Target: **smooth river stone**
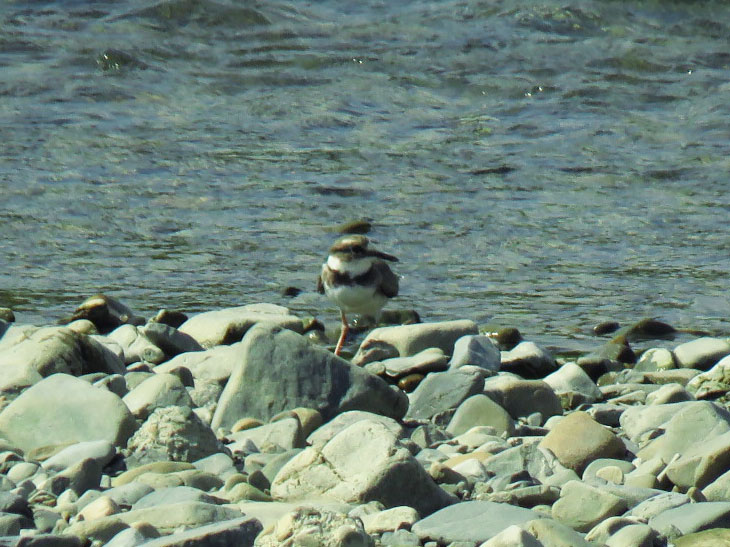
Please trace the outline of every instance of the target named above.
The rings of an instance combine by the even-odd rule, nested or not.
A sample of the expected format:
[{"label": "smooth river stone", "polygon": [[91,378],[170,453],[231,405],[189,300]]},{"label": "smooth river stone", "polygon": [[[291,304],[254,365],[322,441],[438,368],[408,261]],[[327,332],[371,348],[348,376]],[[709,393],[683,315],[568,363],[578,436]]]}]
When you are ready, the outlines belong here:
[{"label": "smooth river stone", "polygon": [[93,387],[83,380],[64,374],[55,374],[44,379],[26,390],[0,413],[0,435],[25,452],[51,446],[65,446],[78,442],[105,440],[116,446],[123,447],[137,427],[134,417],[119,397],[111,392]]},{"label": "smooth river stone", "polygon": [[674,348],[673,353],[678,367],[705,370],[709,369],[725,356],[730,355],[730,342],[726,339],[707,337],[703,337],[680,345]]},{"label": "smooth river stone", "polygon": [[485,335],[468,335],[460,338],[455,343],[452,357],[449,363],[449,368],[453,369],[468,365],[473,365],[496,373],[500,368],[501,364],[501,354],[499,349],[492,340],[492,339]]},{"label": "smooth river stone", "polygon": [[252,326],[261,322],[272,323],[284,328],[292,330],[302,334],[303,328],[301,319],[291,314],[288,308],[271,304],[252,304],[243,306],[205,312],[193,316],[180,326],[178,330],[193,337],[203,348],[209,348],[223,344],[230,344],[240,341]]}]

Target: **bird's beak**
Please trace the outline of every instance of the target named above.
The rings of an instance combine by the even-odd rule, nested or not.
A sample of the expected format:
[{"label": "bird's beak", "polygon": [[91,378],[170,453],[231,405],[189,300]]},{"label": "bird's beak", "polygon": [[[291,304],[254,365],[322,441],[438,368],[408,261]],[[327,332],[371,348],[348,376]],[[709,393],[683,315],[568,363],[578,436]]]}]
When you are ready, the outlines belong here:
[{"label": "bird's beak", "polygon": [[398,258],[392,255],[373,249],[368,249],[366,253],[367,256],[375,257],[394,262],[399,262]]}]

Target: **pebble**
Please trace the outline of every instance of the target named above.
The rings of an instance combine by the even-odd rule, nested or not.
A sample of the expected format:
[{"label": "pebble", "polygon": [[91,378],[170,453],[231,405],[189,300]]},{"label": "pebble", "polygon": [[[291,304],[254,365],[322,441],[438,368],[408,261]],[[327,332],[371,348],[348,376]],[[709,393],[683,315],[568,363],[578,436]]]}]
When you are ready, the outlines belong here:
[{"label": "pebble", "polygon": [[[612,341],[567,362],[519,335],[498,346],[468,319],[385,327],[369,332],[352,362],[336,357],[301,334],[304,321],[282,306],[259,304],[145,322],[120,302],[100,295],[81,306],[69,328],[0,323],[0,534],[61,546],[85,544],[174,546],[196,544],[281,545],[294,536],[318,545],[512,546],[565,545],[699,545],[707,533],[730,526],[730,413],[728,409],[730,340],[701,337],[672,347],[656,323],[621,330]],[[401,382],[412,393],[406,394],[393,384]],[[650,347],[654,336],[662,340],[661,347]]]}]

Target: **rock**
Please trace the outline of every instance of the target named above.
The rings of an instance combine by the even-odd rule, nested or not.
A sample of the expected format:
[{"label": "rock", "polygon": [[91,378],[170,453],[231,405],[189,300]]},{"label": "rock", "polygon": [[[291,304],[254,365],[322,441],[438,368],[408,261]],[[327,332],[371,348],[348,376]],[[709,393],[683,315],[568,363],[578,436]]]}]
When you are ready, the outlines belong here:
[{"label": "rock", "polygon": [[270,304],[253,304],[243,306],[206,312],[193,316],[180,326],[178,330],[193,337],[200,345],[206,348],[224,344],[228,345],[240,341],[254,324],[264,322],[277,325],[281,328],[289,329],[301,334],[303,329],[301,319],[291,314],[288,308]]},{"label": "rock", "polygon": [[163,460],[167,460],[179,462],[192,462],[225,450],[211,429],[201,421],[189,407],[170,406],[156,409],[133,436],[129,440],[126,451],[127,455],[126,461],[128,468],[137,467],[143,464]]},{"label": "rock", "polygon": [[707,371],[700,374],[691,379],[687,384],[687,391],[692,394],[698,399],[714,399],[725,396],[730,390],[730,356],[726,356],[718,362]]},{"label": "rock", "polygon": [[[24,361],[18,361],[11,363],[5,363],[0,361],[0,367],[2,374],[0,377],[0,397],[10,395],[18,394],[28,387],[38,383],[43,377],[33,368],[32,364]],[[0,353],[0,359],[2,358]]]},{"label": "rock", "polygon": [[453,435],[459,435],[477,426],[490,426],[494,428],[496,435],[506,434],[508,438],[513,436],[515,429],[514,422],[506,410],[483,394],[476,394],[465,400],[457,409],[446,430]]},{"label": "rock", "polygon": [[245,445],[247,441],[251,441],[260,449],[267,449],[264,451],[269,451],[268,446],[271,450],[280,451],[289,450],[295,448],[303,448],[305,445],[305,440],[303,436],[301,426],[298,419],[292,417],[280,420],[257,427],[229,434],[227,437],[231,442],[227,444],[228,448],[234,453],[238,451],[236,447],[240,444]]},{"label": "rock", "polygon": [[246,516],[198,527],[149,541],[144,543],[145,547],[156,547],[227,546],[248,547],[253,546],[256,538],[262,529],[261,523],[256,519]]},{"label": "rock", "polygon": [[360,516],[365,530],[369,534],[381,534],[385,532],[397,530],[403,528],[410,529],[414,523],[420,519],[416,510],[410,507],[404,506],[383,510],[370,514]]},{"label": "rock", "polygon": [[440,348],[428,348],[414,355],[406,357],[398,357],[384,360],[382,363],[386,375],[392,378],[399,378],[416,373],[425,374],[432,372],[444,371],[447,367],[448,358]]},{"label": "rock", "polygon": [[408,546],[420,547],[421,543],[417,535],[416,535],[411,532],[404,529],[400,529],[393,532],[386,532],[381,535],[380,540],[380,544],[384,547],[410,547]]},{"label": "rock", "polygon": [[484,501],[469,501],[459,503],[441,510],[419,521],[413,525],[412,530],[423,542],[431,540],[444,544],[460,541],[476,543],[487,541],[512,525],[519,525],[540,517],[537,512],[507,504]]},{"label": "rock", "polygon": [[131,325],[122,325],[107,335],[107,339],[116,343],[121,347],[123,352],[125,365],[129,365],[137,362],[144,362],[154,364],[158,364],[164,361],[166,357],[163,351],[143,334],[142,329]]},{"label": "rock", "polygon": [[[138,527],[132,527],[126,528],[114,535],[112,539],[106,543],[104,547],[136,547],[143,544],[151,539],[156,539],[161,535],[150,526],[142,525]],[[143,531],[147,532],[154,530],[151,536],[144,535]]]},{"label": "rock", "polygon": [[596,544],[603,545],[610,547],[622,547],[626,546],[645,547],[653,547],[655,539],[658,539],[658,533],[645,524],[639,522],[635,519],[623,517],[611,517],[600,523],[590,530],[586,536],[586,540],[590,541]]},{"label": "rock", "polygon": [[569,414],[559,421],[542,440],[539,446],[548,449],[553,452],[560,462],[567,467],[581,473],[590,462],[600,457],[613,458],[621,458],[625,452],[625,447],[619,438],[608,429],[596,422],[585,412],[576,411]]},{"label": "rock", "polygon": [[480,547],[543,547],[543,543],[538,540],[533,536],[516,525],[511,525],[495,536],[480,545]]},{"label": "rock", "polygon": [[609,480],[604,476],[602,476],[602,470],[609,469],[609,477],[616,477],[616,471],[620,472],[621,477],[635,470],[635,466],[630,462],[622,460],[607,458],[598,458],[587,465],[582,475],[582,481],[596,485],[596,477],[621,485],[622,481]]},{"label": "rock", "polygon": [[[375,500],[380,501],[387,508],[405,505],[412,507],[424,516],[455,501],[436,485],[409,451],[400,444],[397,437],[385,426],[377,422],[363,420],[355,423],[339,433],[323,446],[312,446],[305,449],[284,465],[272,482],[271,493],[275,499],[291,501],[319,497],[323,497],[346,503],[364,503]],[[367,460],[367,467],[361,464]]]},{"label": "rock", "polygon": [[133,389],[122,399],[134,416],[143,421],[156,409],[168,406],[187,406],[192,408],[194,405],[185,387],[178,377],[172,374],[160,373],[152,376],[142,382]]},{"label": "rock", "polygon": [[352,362],[360,366],[380,358],[371,358],[384,348],[394,348],[400,357],[412,356],[428,348],[438,348],[448,355],[452,354],[456,340],[466,335],[474,335],[479,334],[477,324],[469,320],[459,320],[442,322],[425,323],[377,328],[371,331],[362,343]]},{"label": "rock", "polygon": [[374,547],[374,542],[365,531],[361,521],[343,514],[311,508],[298,508],[294,512],[284,515],[271,530],[267,530],[257,537],[254,543],[255,547],[278,547],[285,545],[284,540],[292,538],[291,545],[309,545],[321,547]]},{"label": "rock", "polygon": [[668,370],[676,368],[674,356],[670,350],[663,348],[651,348],[642,353],[633,370],[641,372],[650,371]]},{"label": "rock", "polygon": [[0,368],[12,367],[17,371],[30,369],[45,377],[59,372],[76,376],[96,372],[125,374],[126,370],[123,364],[116,355],[90,337],[75,332],[70,329],[62,327],[46,327],[27,331],[23,335],[0,339]]},{"label": "rock", "polygon": [[719,477],[730,465],[730,432],[716,436],[688,447],[680,453],[679,458],[672,460],[665,469],[666,476],[683,491],[693,486],[703,488]]},{"label": "rock", "polygon": [[625,501],[619,497],[595,487],[579,481],[570,481],[563,486],[560,497],[552,507],[552,515],[555,519],[580,532],[586,532],[602,521],[610,517],[622,514],[628,509]]},{"label": "rock", "polygon": [[65,374],[55,374],[44,379],[26,390],[0,413],[0,436],[5,438],[26,453],[44,447],[91,441],[105,440],[116,446],[124,446],[137,427],[133,417],[122,400],[111,392],[95,388],[84,381]]},{"label": "rock", "polygon": [[489,371],[496,372],[500,369],[501,363],[501,353],[497,347],[487,335],[467,335],[458,339],[455,344],[453,354],[449,364],[449,369],[454,369],[466,365],[474,365]]},{"label": "rock", "polygon": [[[621,421],[622,427],[632,441],[638,442],[641,447],[637,455],[645,460],[658,456],[668,463],[677,452],[681,454],[691,449],[697,444],[703,444],[713,438],[724,434],[730,431],[730,412],[710,402],[698,401],[646,407],[645,412],[639,412],[629,408],[623,415]],[[651,440],[642,442],[642,437],[628,427],[637,414],[642,418],[647,418],[653,414],[646,414],[651,409],[657,409],[662,412],[656,412],[657,419],[646,424],[651,427],[644,436],[655,429],[663,434]]]},{"label": "rock", "polygon": [[674,540],[673,547],[728,547],[730,544],[730,529],[715,528],[685,535]]},{"label": "rock", "polygon": [[552,416],[562,414],[562,408],[559,398],[548,384],[540,380],[524,380],[511,375],[501,375],[485,380],[484,393],[507,411],[514,419],[525,418],[537,412],[541,414],[543,421]]},{"label": "rock", "polygon": [[151,341],[155,345],[163,351],[168,358],[176,356],[183,353],[204,351],[204,349],[193,337],[170,326],[157,322],[152,322],[140,328],[141,334]]},{"label": "rock", "polygon": [[730,528],[730,502],[705,502],[685,504],[665,511],[649,519],[649,526],[671,540],[681,536],[713,528]]},{"label": "rock", "polygon": [[32,511],[27,501],[23,496],[9,492],[0,492],[0,513],[12,513],[28,517],[32,517]]},{"label": "rock", "polygon": [[484,383],[483,377],[481,373],[470,367],[447,372],[429,374],[409,396],[410,403],[405,419],[417,421],[435,420],[438,424],[445,425],[451,417],[457,407],[468,398],[482,391]]},{"label": "rock", "polygon": [[276,326],[261,324],[250,329],[241,345],[239,362],[228,381],[220,398],[211,424],[214,429],[229,428],[241,417],[251,417],[267,420],[280,412],[298,407],[307,407],[317,410],[326,422],[337,414],[350,410],[363,410],[399,419],[404,415],[407,405],[406,395],[389,387],[384,381],[349,363],[322,348],[312,346],[303,336]]},{"label": "rock", "polygon": [[139,499],[131,507],[132,510],[139,510],[159,506],[169,505],[174,503],[187,502],[201,502],[211,504],[220,504],[222,500],[192,487],[184,486],[170,487],[152,491]]},{"label": "rock", "polygon": [[223,384],[227,381],[240,358],[240,342],[231,345],[217,346],[201,352],[183,353],[155,367],[155,373],[165,373],[183,367],[189,369],[196,380],[205,380]]},{"label": "rock", "polygon": [[695,400],[692,394],[679,384],[675,383],[673,384],[667,384],[646,395],[646,405],[651,405],[668,404]]},{"label": "rock", "polygon": [[100,496],[93,501],[86,505],[77,513],[77,520],[90,521],[116,514],[121,511],[119,505],[107,496]]},{"label": "rock", "polygon": [[553,519],[545,518],[540,518],[521,525],[523,529],[535,537],[546,547],[596,547],[584,540],[583,535]]},{"label": "rock", "polygon": [[90,529],[103,529],[113,525],[117,527],[116,533],[129,526],[144,522],[151,524],[162,534],[170,534],[181,527],[194,528],[217,522],[240,518],[242,514],[239,510],[224,506],[192,501],[185,501],[171,504],[154,506],[138,510],[131,510],[107,517],[100,518],[90,522],[82,521],[73,522],[63,533],[86,537],[90,537]]},{"label": "rock", "polygon": [[512,349],[501,353],[501,370],[511,372],[519,375],[525,378],[541,378],[555,371],[558,367],[554,358],[542,347],[532,342],[522,341]]},{"label": "rock", "polygon": [[556,394],[578,393],[581,397],[583,402],[592,403],[599,401],[602,397],[602,393],[598,387],[583,369],[574,363],[566,363],[557,370],[544,378],[543,381],[551,387]]},{"label": "rock", "polygon": [[320,446],[326,444],[339,433],[356,422],[365,420],[380,423],[390,430],[399,440],[406,436],[405,430],[398,422],[391,418],[363,411],[349,411],[341,414],[312,432],[307,439],[307,443],[314,446]]},{"label": "rock", "polygon": [[730,343],[728,340],[708,337],[703,337],[681,344],[673,349],[673,353],[678,367],[685,368],[693,368],[703,370],[709,369],[724,357],[730,355]]},{"label": "rock", "polygon": [[682,506],[691,502],[690,498],[685,494],[681,494],[673,492],[665,492],[651,497],[633,507],[625,516],[634,517],[646,521],[668,510]]},{"label": "rock", "polygon": [[135,315],[128,307],[115,298],[106,295],[100,294],[86,299],[82,304],[77,307],[69,321],[75,321],[81,319],[85,319],[91,321],[100,333],[106,333],[111,331],[123,324],[140,325],[144,323],[144,319]]}]

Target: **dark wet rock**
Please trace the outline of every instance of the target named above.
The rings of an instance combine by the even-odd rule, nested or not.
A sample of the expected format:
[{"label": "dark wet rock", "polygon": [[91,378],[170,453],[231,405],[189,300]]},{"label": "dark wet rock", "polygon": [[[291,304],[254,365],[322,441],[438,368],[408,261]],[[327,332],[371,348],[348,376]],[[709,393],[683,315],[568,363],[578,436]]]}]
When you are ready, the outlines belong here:
[{"label": "dark wet rock", "polygon": [[506,327],[498,330],[497,332],[489,336],[494,339],[494,340],[501,351],[510,351],[521,342],[523,341],[523,337],[518,329],[513,327]]},{"label": "dark wet rock", "polygon": [[[380,502],[387,508],[405,505],[412,507],[423,515],[429,514],[455,501],[434,483],[420,464],[389,429],[378,422],[363,420],[355,423],[336,435],[324,445],[306,448],[286,464],[276,476],[271,486],[271,494],[275,499],[291,501],[317,497],[323,497],[347,503],[364,503],[375,500]],[[361,464],[367,460],[367,467]]]},{"label": "dark wet rock", "polygon": [[420,323],[422,322],[420,316],[416,310],[408,309],[389,309],[387,310],[383,310],[379,318],[379,323],[382,325],[410,325]]},{"label": "dark wet rock", "polygon": [[110,71],[119,71],[125,69],[143,69],[148,68],[146,64],[133,55],[120,49],[109,48],[103,51],[96,59],[97,64],[101,70],[105,72]]},{"label": "dark wet rock", "polygon": [[600,336],[610,334],[616,331],[620,328],[620,324],[615,321],[604,321],[594,326],[592,330],[595,335]]},{"label": "dark wet rock", "polygon": [[191,336],[204,348],[209,348],[223,344],[228,345],[240,341],[252,326],[261,322],[272,323],[300,334],[303,329],[301,319],[291,314],[288,308],[271,304],[253,304],[244,306],[200,313],[192,317],[179,327],[180,331]]},{"label": "dark wet rock", "polygon": [[382,380],[318,347],[312,346],[303,336],[277,326],[261,324],[254,327],[248,332],[239,349],[239,360],[220,398],[212,423],[213,428],[230,428],[241,417],[253,417],[267,420],[280,412],[298,407],[308,407],[319,411],[325,421],[342,412],[349,410],[362,410],[401,419],[407,409],[407,399],[403,393],[392,388]]},{"label": "dark wet rock", "polygon": [[[0,435],[27,452],[44,447],[56,445],[60,447],[79,442],[105,440],[116,446],[123,446],[137,427],[132,415],[119,397],[107,391],[95,388],[84,381],[65,374],[55,374],[42,380],[25,391],[0,413]],[[44,424],[42,429],[37,424]]]},{"label": "dark wet rock", "polygon": [[140,328],[141,333],[154,344],[162,350],[168,358],[173,357],[182,353],[202,351],[204,349],[195,339],[173,327],[160,323],[150,323],[145,326]]},{"label": "dark wet rock", "polygon": [[422,374],[410,374],[398,380],[397,386],[402,390],[407,393],[412,393],[418,386],[425,376]]},{"label": "dark wet rock", "polygon": [[161,309],[154,317],[150,319],[149,323],[158,323],[170,326],[176,329],[184,323],[189,318],[186,314],[180,311]]},{"label": "dark wet rock", "polygon": [[672,339],[677,333],[677,329],[667,323],[651,318],[644,318],[627,329],[626,336],[631,340],[640,340],[655,339],[659,338],[664,339]]},{"label": "dark wet rock", "polygon": [[608,370],[615,370],[615,364],[632,364],[636,362],[636,356],[630,345],[628,340],[625,335],[619,335],[614,338],[602,346],[596,351],[578,359],[577,364],[584,368],[594,368],[601,364]]},{"label": "dark wet rock", "polygon": [[96,327],[99,333],[104,334],[110,332],[123,324],[140,325],[144,324],[144,319],[135,315],[132,310],[115,298],[106,295],[100,294],[86,299],[74,312],[68,322],[75,321],[79,319],[86,319],[92,322]]},{"label": "dark wet rock", "polygon": [[[15,322],[15,316],[13,310],[9,308],[4,307],[0,307],[0,321],[8,323],[12,323]],[[3,330],[1,325],[0,328],[0,337]]]},{"label": "dark wet rock", "polygon": [[351,220],[337,226],[332,229],[335,232],[343,234],[366,234],[370,232],[372,227],[372,222],[367,219],[357,219],[355,220]]},{"label": "dark wet rock", "polygon": [[441,425],[447,424],[457,407],[468,398],[482,391],[484,384],[483,374],[478,370],[469,367],[447,372],[429,374],[409,396],[410,404],[405,419],[415,421],[427,421],[432,420]]},{"label": "dark wet rock", "polygon": [[175,462],[192,462],[225,450],[209,426],[203,423],[188,406],[170,406],[155,409],[139,429],[129,440],[126,451],[127,467],[137,467],[146,463],[168,460]]}]

